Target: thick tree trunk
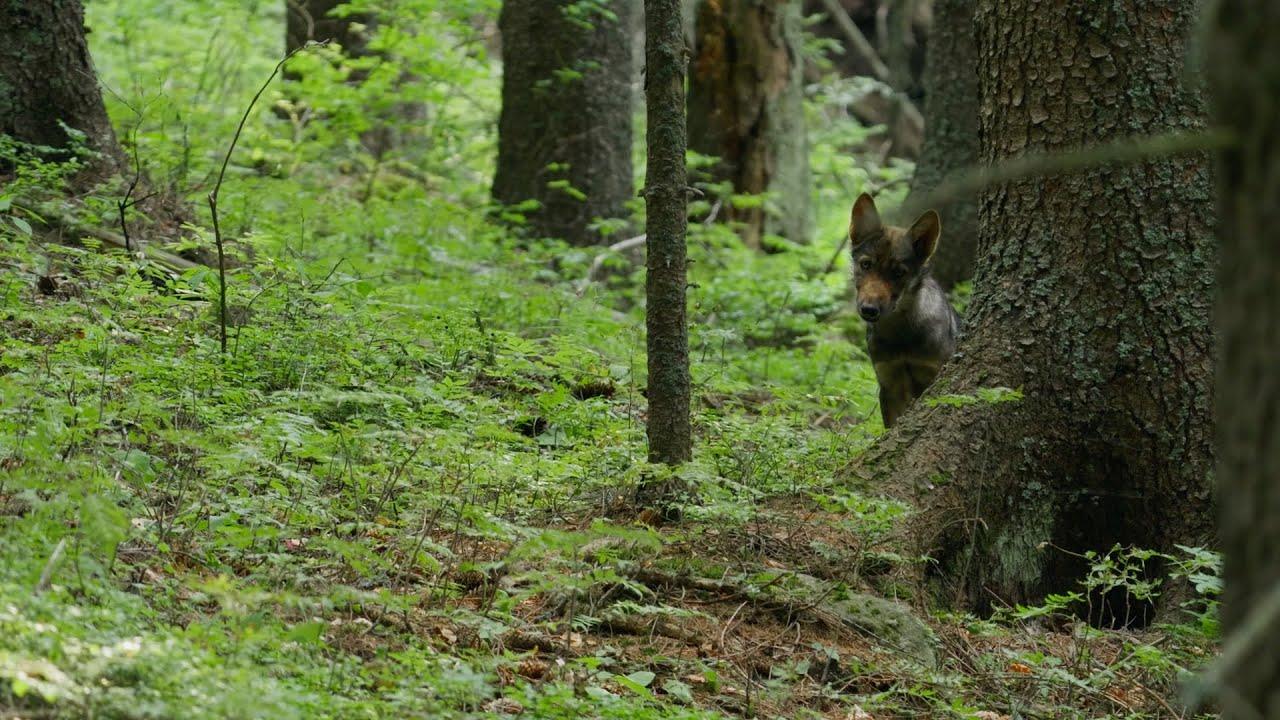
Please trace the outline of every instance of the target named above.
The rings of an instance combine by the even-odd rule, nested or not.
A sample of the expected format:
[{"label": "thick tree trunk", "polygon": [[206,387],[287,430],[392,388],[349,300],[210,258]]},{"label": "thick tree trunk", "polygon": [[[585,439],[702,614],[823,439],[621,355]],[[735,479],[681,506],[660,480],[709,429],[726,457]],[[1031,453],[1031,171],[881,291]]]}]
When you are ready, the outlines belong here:
[{"label": "thick tree trunk", "polygon": [[[911,219],[927,208],[917,206],[923,197],[949,179],[976,166],[979,154],[978,79],[976,68],[978,53],[973,24],[973,0],[935,0],[925,75],[925,143],[905,206]],[[947,288],[972,277],[978,239],[978,201],[976,197],[965,197],[936,209],[943,219],[943,239],[933,260],[934,276]]]},{"label": "thick tree trunk", "polygon": [[67,147],[71,140],[62,124],[84,134],[89,148],[100,153],[101,158],[92,164],[90,175],[107,174],[124,166],[124,159],[105,109],[85,39],[83,6],[79,0],[0,0],[0,131],[23,142],[57,148]]},{"label": "thick tree trunk", "polygon": [[647,248],[646,313],[648,373],[648,433],[650,462],[678,465],[691,459],[690,398],[690,378],[686,313],[686,251],[687,209],[685,88],[686,64],[681,18],[680,0],[646,0],[647,181],[645,194],[647,207]]},{"label": "thick tree trunk", "polygon": [[[1270,0],[1225,0],[1219,8],[1208,66],[1212,72],[1215,123],[1232,131],[1236,144],[1221,154],[1217,165],[1220,257],[1216,322],[1219,344],[1217,399],[1218,476],[1226,566],[1223,619],[1228,632],[1240,632],[1249,613],[1258,610],[1280,585],[1280,379],[1275,356],[1280,344],[1280,254],[1275,231],[1280,222],[1280,118],[1274,106],[1280,69],[1280,49],[1273,32],[1280,23],[1280,6]],[[1224,700],[1224,718],[1280,717],[1280,648],[1275,641],[1280,624],[1273,621],[1251,640],[1255,648],[1224,674],[1225,682],[1257,712],[1252,715]]]},{"label": "thick tree trunk", "polygon": [[701,0],[696,12],[693,68],[689,86],[689,148],[720,159],[717,177],[731,182],[736,194],[769,194],[774,213],[763,207],[727,208],[721,217],[739,224],[745,243],[758,247],[764,234],[777,234],[794,242],[807,242],[811,230],[808,150],[803,113],[803,67],[800,52],[800,3],[796,0]]},{"label": "thick tree trunk", "polygon": [[598,5],[570,0],[505,0],[498,23],[503,37],[504,76],[497,170],[493,187],[494,199],[509,206],[535,199],[541,207],[526,214],[531,228],[538,235],[562,238],[577,246],[598,243],[602,236],[590,226],[596,219],[624,217],[626,202],[633,197],[632,156],[632,36],[630,31],[637,0],[612,0]]},{"label": "thick tree trunk", "polygon": [[345,14],[341,17],[330,13],[340,6],[347,4],[351,0],[285,0],[286,20],[285,43],[287,54],[312,41],[320,42],[331,41],[341,46],[347,55],[355,57],[365,54],[369,40],[368,30],[373,24],[373,18],[365,14]]},{"label": "thick tree trunk", "polygon": [[[863,469],[918,495],[922,544],[961,602],[978,609],[1076,587],[1086,568],[1073,553],[1125,544],[1174,552],[1173,543],[1204,544],[1212,535],[1212,336],[1209,320],[1213,260],[1212,209],[1207,158],[1198,155],[1011,182],[989,191],[982,201],[980,248],[974,293],[960,350],[930,390],[864,460]],[[1199,91],[1182,85],[1188,33],[1198,8],[1195,0],[1120,0],[1101,6],[1045,0],[980,0],[976,4],[983,162],[993,164],[1034,151],[1066,151],[1118,139],[1202,126]],[[1020,388],[1023,398],[1009,402],[929,403],[943,394],[974,396],[985,387]],[[1094,608],[1095,620],[1122,621],[1122,607]]]}]

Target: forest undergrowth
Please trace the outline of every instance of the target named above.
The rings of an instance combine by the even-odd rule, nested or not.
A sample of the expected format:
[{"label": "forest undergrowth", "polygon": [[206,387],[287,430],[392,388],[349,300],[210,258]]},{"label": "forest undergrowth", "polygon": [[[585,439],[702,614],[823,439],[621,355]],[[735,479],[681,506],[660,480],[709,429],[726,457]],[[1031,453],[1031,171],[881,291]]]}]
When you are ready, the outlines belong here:
[{"label": "forest undergrowth", "polygon": [[[695,461],[677,471],[689,489],[673,519],[635,511],[636,486],[668,470],[645,464],[643,269],[633,259],[521,236],[521,208],[493,208],[488,200],[500,69],[486,47],[494,2],[403,1],[403,23],[374,40],[379,55],[350,61],[328,46],[300,54],[251,115],[220,194],[221,226],[230,243],[227,353],[221,353],[210,218],[203,204],[241,114],[278,59],[279,3],[106,1],[89,3],[92,47],[117,131],[152,193],[181,201],[119,206],[130,177],[81,188],[76,164],[37,148],[0,144],[0,159],[16,166],[0,190],[0,712],[6,717],[189,718],[580,717],[991,718],[1177,717],[1177,685],[1215,652],[1218,557],[1198,549],[1171,560],[1199,591],[1196,602],[1144,629],[1095,629],[1077,620],[1078,606],[1118,586],[1135,596],[1160,592],[1141,571],[1149,557],[1132,548],[1096,558],[1078,593],[980,618],[946,611],[920,579],[929,559],[912,554],[909,506],[841,472],[882,431],[861,323],[848,308],[844,258],[832,265],[852,196],[871,187],[901,199],[911,167],[863,151],[870,133],[845,111],[854,87],[837,79],[809,87],[818,235],[809,247],[772,240],[764,253],[742,247],[729,227],[705,220],[726,203],[766,203],[702,182],[690,234]],[[632,219],[603,226],[617,241],[643,228],[643,202]],[[377,131],[395,136],[395,149],[374,156],[360,140]],[[110,242],[125,235],[156,253],[124,252]]]}]

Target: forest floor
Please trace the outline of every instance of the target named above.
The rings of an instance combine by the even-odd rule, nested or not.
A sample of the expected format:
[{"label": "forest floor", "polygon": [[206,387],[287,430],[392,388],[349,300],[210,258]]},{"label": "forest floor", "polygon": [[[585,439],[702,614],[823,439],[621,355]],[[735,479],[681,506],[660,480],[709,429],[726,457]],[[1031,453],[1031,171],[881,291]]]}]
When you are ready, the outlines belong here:
[{"label": "forest floor", "polygon": [[[517,209],[495,214],[486,201],[497,73],[462,43],[453,63],[412,65],[420,86],[438,94],[420,152],[374,161],[349,139],[375,104],[316,64],[298,84],[319,108],[309,125],[280,91],[249,122],[220,200],[230,244],[228,351],[220,351],[216,271],[205,265],[177,271],[143,255],[114,249],[122,182],[71,192],[72,169],[0,143],[18,170],[0,182],[0,716],[19,718],[370,718],[519,716],[545,718],[1179,718],[1178,686],[1216,653],[1216,556],[1190,550],[1184,566],[1205,596],[1143,629],[1093,629],[1075,618],[1092,589],[1146,589],[1127,549],[1100,558],[1078,594],[980,617],[945,608],[945,589],[927,586],[909,531],[911,508],[842,472],[882,432],[861,323],[848,309],[844,262],[830,263],[856,189],[892,185],[899,199],[908,167],[846,152],[868,133],[845,122],[813,136],[819,235],[812,247],[776,241],[768,254],[746,249],[722,224],[694,222],[690,238],[695,460],[678,471],[686,488],[674,520],[639,512],[632,501],[637,486],[667,471],[645,464],[643,272],[628,258],[608,257],[601,281],[584,283],[599,251],[519,238]],[[161,189],[180,188],[194,219],[178,232],[169,220],[128,211],[132,242],[197,259],[211,257],[211,222],[199,203],[247,99],[270,71],[279,16],[232,0],[183,4],[106,0],[89,5],[95,58],[112,94],[111,113]],[[465,32],[465,21],[422,1],[433,33]],[[733,201],[708,184],[695,212]],[[201,29],[218,21],[239,29],[208,40]],[[166,77],[159,95],[137,78]]]},{"label": "forest floor", "polygon": [[[879,433],[870,368],[838,319],[839,282],[802,271],[821,253],[797,248],[789,258],[720,250],[756,282],[756,296],[728,282],[719,290],[734,299],[695,303],[698,454],[681,475],[691,486],[676,522],[638,514],[629,500],[645,475],[638,310],[621,301],[638,291],[633,276],[579,298],[580,270],[492,235],[487,243],[414,237],[415,250],[363,252],[364,260],[343,260],[322,231],[310,241],[325,254],[295,269],[262,251],[232,274],[236,312],[228,355],[219,352],[209,270],[172,274],[149,261],[59,234],[53,222],[30,235],[10,221],[0,237],[0,333],[2,570],[0,574],[0,703],[12,717],[462,717],[517,713],[538,717],[1174,717],[1175,684],[1213,650],[1212,614],[1139,631],[1100,631],[1075,621],[1067,602],[1003,610],[989,619],[939,611],[922,585],[906,531],[910,508],[844,478],[839,470]],[[71,211],[78,203],[31,188],[19,202],[41,195],[45,217]],[[786,295],[822,299],[801,310],[767,304]],[[716,278],[703,277],[700,296],[715,295]]]}]

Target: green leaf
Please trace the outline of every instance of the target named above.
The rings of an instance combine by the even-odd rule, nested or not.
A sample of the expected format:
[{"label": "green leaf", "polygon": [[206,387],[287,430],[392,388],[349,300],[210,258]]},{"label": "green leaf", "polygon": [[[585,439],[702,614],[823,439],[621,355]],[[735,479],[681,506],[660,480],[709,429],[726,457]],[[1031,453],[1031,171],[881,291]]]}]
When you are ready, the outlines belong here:
[{"label": "green leaf", "polygon": [[646,671],[637,671],[626,676],[616,675],[614,677],[615,682],[640,697],[650,700],[656,699],[654,695],[647,687],[653,680],[655,676],[654,673]]},{"label": "green leaf", "polygon": [[663,691],[667,694],[686,704],[692,704],[694,700],[691,687],[687,684],[679,680],[673,678],[664,681],[662,685]]},{"label": "green leaf", "polygon": [[21,231],[28,236],[32,236],[33,232],[32,228],[28,222],[22,218],[11,215],[10,219],[13,224]]},{"label": "green leaf", "polygon": [[630,680],[643,687],[647,687],[652,683],[655,678],[655,673],[648,671],[637,671],[625,676]]},{"label": "green leaf", "polygon": [[112,501],[100,496],[95,495],[84,498],[80,514],[81,528],[90,546],[104,555],[113,554],[116,546],[126,538],[129,525],[129,520],[125,513]]},{"label": "green leaf", "polygon": [[286,638],[304,645],[316,645],[323,644],[323,633],[327,624],[320,621],[314,621],[312,622],[300,623],[292,627],[287,634]]}]

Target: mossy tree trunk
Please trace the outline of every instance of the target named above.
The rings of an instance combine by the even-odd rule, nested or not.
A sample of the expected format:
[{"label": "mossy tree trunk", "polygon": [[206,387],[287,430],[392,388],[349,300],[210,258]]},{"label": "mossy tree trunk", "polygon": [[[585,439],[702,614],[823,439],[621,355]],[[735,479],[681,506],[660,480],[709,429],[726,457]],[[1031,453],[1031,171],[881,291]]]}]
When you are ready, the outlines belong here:
[{"label": "mossy tree trunk", "polygon": [[647,177],[645,194],[647,209],[647,254],[646,297],[649,461],[674,465],[689,461],[692,451],[690,419],[690,376],[686,311],[686,256],[687,206],[685,85],[686,67],[680,0],[645,0],[646,35]]},{"label": "mossy tree trunk", "polygon": [[[1280,345],[1280,251],[1274,231],[1280,224],[1280,118],[1274,107],[1280,70],[1280,49],[1273,32],[1280,23],[1280,6],[1270,0],[1225,0],[1218,8],[1208,65],[1212,75],[1215,122],[1232,133],[1236,143],[1218,157],[1219,260],[1217,322],[1219,345],[1217,384],[1218,481],[1226,566],[1223,620],[1228,632],[1240,632],[1249,613],[1260,609],[1280,585],[1280,412],[1280,383],[1275,354]],[[1275,642],[1277,623],[1273,621],[1250,639],[1253,649],[1223,675],[1238,701],[1222,703],[1225,719],[1280,717],[1280,647]],[[1256,712],[1250,715],[1237,705],[1245,702]]]},{"label": "mossy tree trunk", "polygon": [[[1212,207],[1207,156],[1193,155],[1012,182],[992,189],[983,197],[977,274],[963,342],[932,388],[865,458],[859,469],[916,498],[923,546],[958,602],[980,610],[1076,587],[1086,569],[1075,553],[1123,544],[1174,552],[1174,543],[1203,544],[1212,536],[1212,333],[1209,321],[1213,274]],[[1199,5],[1193,0],[1118,0],[1102,6],[1034,0],[979,0],[976,5],[983,163],[994,164],[1035,151],[1067,151],[1113,140],[1202,127],[1203,102],[1197,89],[1183,85],[1187,38]],[[943,394],[977,397],[979,389],[1018,388],[1024,396],[1011,402],[929,403]],[[1122,608],[1093,608],[1103,621],[1121,621]]]},{"label": "mossy tree trunk", "polygon": [[493,188],[494,199],[509,206],[535,199],[540,207],[527,213],[530,229],[537,235],[561,238],[575,245],[597,244],[603,236],[591,226],[596,219],[624,217],[626,202],[634,196],[632,170],[632,19],[638,0],[505,0],[499,17],[504,71],[497,168]]},{"label": "mossy tree trunk", "polygon": [[796,0],[702,0],[697,7],[694,26],[694,57],[688,97],[690,149],[721,160],[715,172],[718,179],[731,181],[735,193],[761,195],[769,192],[772,211],[760,206],[723,208],[722,217],[737,224],[746,244],[759,247],[764,233],[780,235],[794,242],[807,242],[811,231],[810,174],[803,108],[803,66],[800,51],[800,2]]},{"label": "mossy tree trunk", "polygon": [[[919,206],[924,197],[943,183],[976,165],[979,157],[979,137],[977,60],[978,52],[973,23],[973,0],[935,0],[925,73],[925,142],[904,208],[912,219],[927,208]],[[965,197],[935,208],[943,219],[943,239],[933,259],[934,276],[947,288],[972,277],[978,239],[978,198]]]},{"label": "mossy tree trunk", "polygon": [[100,154],[100,158],[91,164],[89,176],[108,174],[125,166],[124,156],[107,115],[85,38],[83,5],[79,0],[0,0],[0,131],[22,142],[57,148],[69,147],[71,140],[63,125],[84,134],[89,148]]}]

